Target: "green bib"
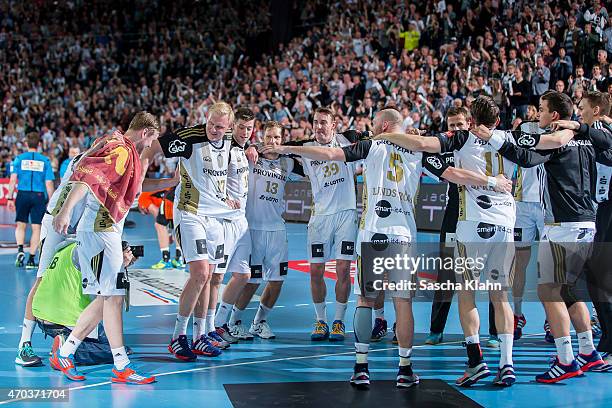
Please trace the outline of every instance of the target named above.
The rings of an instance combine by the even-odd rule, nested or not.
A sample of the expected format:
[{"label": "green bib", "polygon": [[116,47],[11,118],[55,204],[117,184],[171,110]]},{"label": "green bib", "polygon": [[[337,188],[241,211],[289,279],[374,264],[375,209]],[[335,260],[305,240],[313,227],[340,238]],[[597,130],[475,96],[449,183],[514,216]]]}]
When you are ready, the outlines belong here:
[{"label": "green bib", "polygon": [[80,314],[91,301],[90,296],[82,294],[82,278],[81,273],[74,265],[72,258],[77,243],[72,243],[57,252],[45,272],[33,299],[32,308],[34,316],[39,319],[66,326],[75,326]]}]

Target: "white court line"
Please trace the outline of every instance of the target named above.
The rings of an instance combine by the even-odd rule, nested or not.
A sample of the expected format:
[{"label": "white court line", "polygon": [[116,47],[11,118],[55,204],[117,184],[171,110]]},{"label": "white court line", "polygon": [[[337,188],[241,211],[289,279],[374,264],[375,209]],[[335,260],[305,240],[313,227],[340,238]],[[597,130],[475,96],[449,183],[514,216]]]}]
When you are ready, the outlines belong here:
[{"label": "white court line", "polygon": [[165,316],[171,316],[178,315],[178,313],[164,313]]},{"label": "white court line", "polygon": [[152,315],[148,314],[150,315],[138,315],[134,317],[141,318],[145,318],[152,317]]},{"label": "white court line", "polygon": [[299,307],[308,306],[311,304],[297,304],[294,306]]},{"label": "white court line", "polygon": [[[181,370],[155,374],[155,377],[159,377],[179,374],[206,371],[215,369],[258,364],[287,361],[328,357],[354,354],[354,351],[346,351],[348,352],[322,354],[316,355],[289,357],[265,360],[259,360],[236,363]],[[111,384],[110,380],[98,383],[74,387],[69,387],[69,392],[106,385]],[[426,345],[425,344],[421,345],[413,346],[413,349],[429,347],[433,349],[438,346],[445,345],[460,344],[464,342],[462,341],[444,342],[434,346]],[[397,346],[387,348],[372,350],[368,353],[373,353],[385,351],[395,350],[399,347]],[[0,402],[0,405],[26,400],[24,399],[17,399],[13,400],[5,401]],[[545,333],[523,335],[522,338],[538,336],[545,334]]]}]

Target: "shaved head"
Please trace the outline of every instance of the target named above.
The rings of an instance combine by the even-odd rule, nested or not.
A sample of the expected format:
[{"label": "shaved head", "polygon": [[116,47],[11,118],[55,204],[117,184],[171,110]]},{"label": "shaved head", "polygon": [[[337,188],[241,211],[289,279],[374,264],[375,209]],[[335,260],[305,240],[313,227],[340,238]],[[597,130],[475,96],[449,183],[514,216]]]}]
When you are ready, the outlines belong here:
[{"label": "shaved head", "polygon": [[400,112],[394,109],[383,109],[377,113],[373,121],[373,129],[374,135],[376,135],[387,132],[401,132],[401,126],[403,118]]},{"label": "shaved head", "polygon": [[382,109],[379,114],[382,121],[386,121],[392,123],[401,123],[403,120],[401,113],[394,109]]}]

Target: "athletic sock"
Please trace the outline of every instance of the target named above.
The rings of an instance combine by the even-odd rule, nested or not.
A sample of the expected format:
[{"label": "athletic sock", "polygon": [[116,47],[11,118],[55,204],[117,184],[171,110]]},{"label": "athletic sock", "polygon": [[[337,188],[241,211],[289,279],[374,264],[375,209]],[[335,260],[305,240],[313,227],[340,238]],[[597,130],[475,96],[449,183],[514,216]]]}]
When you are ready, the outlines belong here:
[{"label": "athletic sock", "polygon": [[513,349],[513,338],[514,338],[513,334],[498,334],[500,341],[500,358],[499,367],[502,368],[506,365],[513,365],[512,353]]},{"label": "athletic sock", "polygon": [[70,334],[68,338],[61,347],[59,351],[59,355],[62,357],[69,357],[69,356],[74,354],[79,346],[82,342],[82,341],[77,338],[72,334]]},{"label": "athletic sock", "polygon": [[327,303],[324,302],[320,303],[314,303],[315,310],[316,314],[316,319],[322,321],[327,322],[326,311],[326,304]]},{"label": "athletic sock", "polygon": [[172,339],[176,339],[181,335],[186,335],[190,316],[185,316],[177,315],[175,326]]},{"label": "athletic sock", "polygon": [[29,254],[28,263],[30,262],[34,262],[35,258],[35,254],[31,254],[31,253]]},{"label": "athletic sock", "polygon": [[202,318],[196,317],[194,314],[193,321],[193,328],[192,337],[194,342],[198,339],[199,339],[201,335],[206,334],[207,334],[206,327],[206,318]]},{"label": "athletic sock", "polygon": [[383,319],[384,321],[384,305],[382,308],[378,309],[374,309],[375,317],[375,318],[379,319]]},{"label": "athletic sock", "polygon": [[469,336],[465,338],[466,346],[468,357],[468,363],[471,368],[476,366],[481,363],[483,359],[480,345],[479,334]]},{"label": "athletic sock", "polygon": [[555,338],[555,344],[559,361],[562,365],[567,365],[571,364],[574,359],[573,351],[571,341],[571,336],[565,336],[563,337]]},{"label": "athletic sock", "polygon": [[182,251],[177,247],[175,250],[175,259],[179,261],[182,256]]},{"label": "athletic sock", "polygon": [[344,321],[347,308],[347,303],[343,303],[336,301],[335,315],[334,320],[337,320]]},{"label": "athletic sock", "polygon": [[170,252],[168,247],[164,247],[166,248],[161,248],[162,256],[162,258],[164,262],[168,262],[170,259]]},{"label": "athletic sock", "polygon": [[261,303],[260,303],[253,322],[256,324],[261,322],[262,321],[267,320],[268,315],[272,309],[273,308],[269,308]]},{"label": "athletic sock", "polygon": [[222,301],[221,302],[216,313],[214,323],[215,327],[221,327],[228,322],[229,316],[232,311],[233,305]]},{"label": "athletic sock", "polygon": [[233,326],[237,324],[237,322],[242,320],[242,315],[244,311],[244,310],[239,309],[237,306],[233,306],[231,315],[230,317],[229,324]]},{"label": "athletic sock", "polygon": [[514,315],[519,316],[523,315],[522,314],[522,298],[514,298]]},{"label": "athletic sock", "polygon": [[593,341],[592,331],[589,330],[581,333],[577,333],[578,340],[579,344],[579,353],[584,355],[588,355],[592,353],[595,349]]},{"label": "athletic sock", "polygon": [[24,245],[18,245],[18,253],[20,252],[24,252]]},{"label": "athletic sock", "polygon": [[209,333],[215,331],[214,319],[215,317],[215,309],[209,309],[207,310],[206,319],[206,323],[205,330],[206,328],[206,333]]},{"label": "athletic sock", "polygon": [[21,348],[22,347],[24,342],[32,341],[31,340],[32,334],[34,330],[36,325],[35,321],[24,318],[20,342],[19,343],[19,348]]},{"label": "athletic sock", "polygon": [[401,367],[410,366],[411,364],[411,359],[410,359],[412,351],[412,348],[408,348],[398,347],[399,355],[400,359],[399,366]]},{"label": "athletic sock", "polygon": [[130,361],[126,352],[125,347],[119,347],[121,348],[111,349],[113,355],[114,365],[117,370],[122,371],[130,362]]}]

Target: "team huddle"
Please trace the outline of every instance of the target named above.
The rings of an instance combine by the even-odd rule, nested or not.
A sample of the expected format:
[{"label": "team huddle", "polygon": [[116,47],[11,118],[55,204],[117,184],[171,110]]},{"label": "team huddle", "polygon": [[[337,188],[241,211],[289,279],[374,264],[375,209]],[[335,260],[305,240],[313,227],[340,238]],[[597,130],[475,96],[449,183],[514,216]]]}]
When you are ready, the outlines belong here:
[{"label": "team huddle", "polygon": [[[50,365],[77,382],[85,379],[76,369],[72,357],[86,335],[102,320],[114,355],[113,381],[143,384],[155,381],[155,377],[139,374],[130,362],[123,345],[121,306],[128,286],[121,237],[127,209],[141,191],[155,191],[175,186],[172,230],[190,274],[181,294],[177,318],[168,349],[177,359],[192,362],[199,356],[215,357],[240,340],[276,337],[268,321],[288,273],[288,241],[283,215],[285,186],[292,174],[310,178],[314,205],[308,225],[307,247],[315,320],[311,341],[342,341],[345,337],[345,316],[351,291],[350,264],[357,259],[357,274],[353,292],[358,298],[354,317],[355,363],[351,384],[362,389],[370,386],[368,355],[371,341],[380,340],[381,324],[378,313],[385,292],[368,286],[364,252],[388,243],[411,253],[418,239],[414,207],[422,172],[447,181],[457,194],[450,194],[441,241],[455,241],[454,257],[487,259],[478,271],[468,269],[448,278],[462,282],[489,280],[499,284],[499,289],[489,291],[500,348],[500,359],[493,383],[506,388],[516,382],[512,347],[526,321],[520,310],[530,245],[540,237],[538,289],[558,355],[552,366],[535,380],[550,384],[591,371],[612,371],[610,327],[612,314],[610,276],[569,259],[572,243],[607,242],[612,213],[608,207],[609,177],[605,186],[596,186],[598,172],[608,172],[612,163],[612,131],[600,118],[609,114],[610,100],[598,92],[587,94],[580,105],[583,123],[571,121],[572,101],[565,95],[551,90],[541,96],[539,123],[525,122],[514,130],[497,130],[499,109],[491,98],[480,96],[467,108],[451,108],[448,113],[449,132],[435,135],[402,132],[403,116],[392,107],[375,114],[372,132],[347,131],[339,135],[334,111],[318,107],[313,118],[314,141],[283,144],[283,127],[273,120],[265,124],[262,144],[250,144],[256,117],[250,109],[220,102],[209,107],[206,123],[159,135],[159,123],[148,113],[138,113],[125,134],[115,133],[97,142],[90,150],[75,158],[50,201],[42,223],[40,264],[37,280],[28,299],[25,316],[32,321],[31,298],[70,226],[76,226],[83,292],[97,297],[82,313],[70,336],[63,344],[55,339]],[[468,387],[490,374],[480,346],[479,319],[474,290],[458,290],[459,314],[469,365],[456,384]],[[399,359],[397,387],[410,387],[420,383],[411,361],[414,333],[413,299],[414,290],[393,291]],[[570,264],[574,275],[589,274],[588,286],[604,332],[597,351],[594,346],[589,311],[572,293],[572,278],[560,272],[559,264]],[[147,164],[158,154],[178,159],[177,175],[172,179],[144,180]],[[326,307],[325,262],[336,262],[335,306],[330,320]],[[251,325],[243,323],[245,309],[261,284],[266,284]],[[579,353],[575,356],[571,347],[570,321],[578,333]],[[41,359],[27,352],[18,364],[33,365]],[[363,197],[357,197],[355,177],[363,174]],[[104,166],[103,182],[86,174]],[[226,272],[231,274],[220,300],[218,293]],[[363,200],[363,214],[359,220],[356,199]],[[191,340],[187,335],[190,317],[194,316]],[[20,340],[20,349],[30,341],[31,333]],[[507,297],[510,289],[514,297],[514,312]],[[443,328],[432,332],[440,342]],[[373,309],[378,311],[373,325]]]}]

